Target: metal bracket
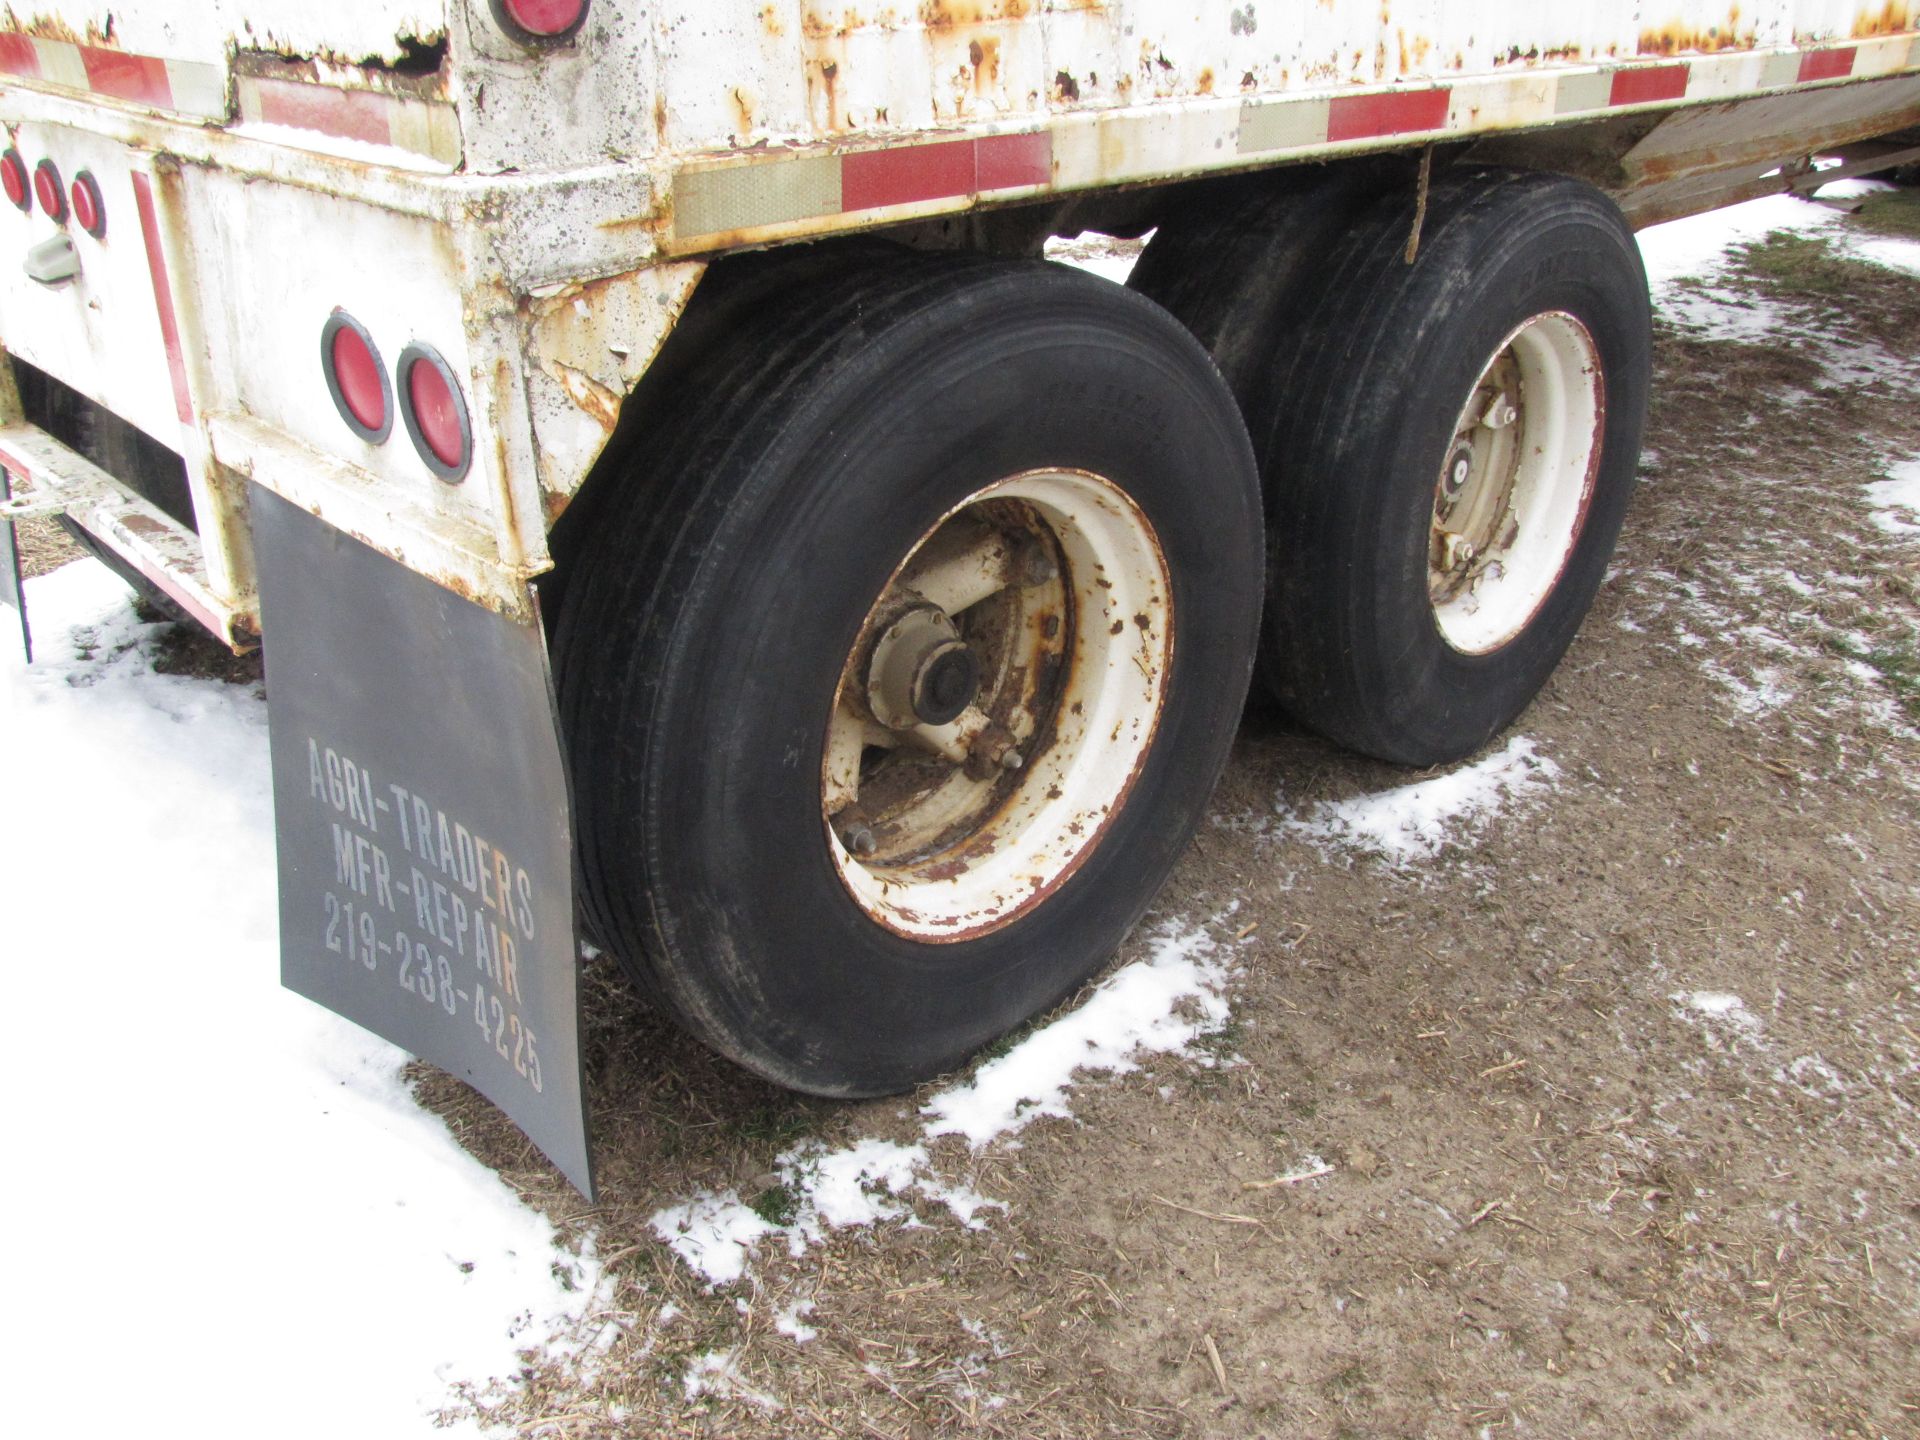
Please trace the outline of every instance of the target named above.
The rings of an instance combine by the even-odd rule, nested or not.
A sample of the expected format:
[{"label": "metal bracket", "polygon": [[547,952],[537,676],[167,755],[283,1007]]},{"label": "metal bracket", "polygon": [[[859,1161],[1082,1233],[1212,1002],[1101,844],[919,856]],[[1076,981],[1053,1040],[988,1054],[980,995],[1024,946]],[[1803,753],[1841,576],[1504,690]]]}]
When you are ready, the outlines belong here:
[{"label": "metal bracket", "polygon": [[[20,635],[27,663],[31,664],[33,657],[32,643],[19,564],[16,535],[13,521],[10,516],[0,521],[0,604],[12,609],[17,613]],[[0,503],[7,502],[10,496],[11,476],[4,468],[0,468]]]},{"label": "metal bracket", "polygon": [[46,286],[54,287],[72,280],[80,273],[80,260],[70,235],[63,232],[32,247],[25,262],[25,270],[30,278]]},{"label": "metal bracket", "polygon": [[14,522],[60,514],[111,498],[114,493],[105,487],[72,484],[55,487],[45,486],[0,500],[0,520]]}]

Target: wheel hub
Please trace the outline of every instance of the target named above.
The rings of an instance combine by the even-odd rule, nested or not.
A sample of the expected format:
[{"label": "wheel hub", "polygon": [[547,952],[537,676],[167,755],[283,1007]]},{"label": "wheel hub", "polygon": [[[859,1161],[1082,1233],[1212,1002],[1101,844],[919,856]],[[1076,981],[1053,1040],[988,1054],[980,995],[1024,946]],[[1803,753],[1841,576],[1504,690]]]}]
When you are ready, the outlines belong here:
[{"label": "wheel hub", "polygon": [[1522,630],[1550,593],[1578,534],[1598,461],[1606,401],[1597,348],[1585,325],[1571,314],[1556,311],[1534,316],[1515,330],[1489,360],[1462,410],[1434,490],[1429,540],[1429,596],[1439,628],[1450,646],[1467,653],[1488,653]]},{"label": "wheel hub", "polygon": [[926,534],[907,556],[870,612],[839,685],[823,763],[822,806],[836,868],[863,910],[884,926],[923,939],[959,939],[1008,922],[1057,884],[1095,842],[1144,755],[1155,727],[1172,644],[1170,587],[1153,533],[1137,507],[1107,481],[1081,472],[1026,472],[977,492]]},{"label": "wheel hub", "polygon": [[960,716],[974,701],[980,689],[981,664],[971,649],[961,642],[951,641],[935,646],[916,668],[913,684],[912,710],[921,723],[936,726],[948,724]]}]

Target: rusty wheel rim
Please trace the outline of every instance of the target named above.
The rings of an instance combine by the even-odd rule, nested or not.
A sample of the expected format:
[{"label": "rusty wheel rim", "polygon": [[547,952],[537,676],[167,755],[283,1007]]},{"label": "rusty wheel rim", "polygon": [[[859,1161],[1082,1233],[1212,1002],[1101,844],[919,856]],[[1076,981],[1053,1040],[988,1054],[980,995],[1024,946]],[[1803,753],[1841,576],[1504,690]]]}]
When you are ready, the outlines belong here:
[{"label": "rusty wheel rim", "polygon": [[1481,655],[1502,647],[1528,625],[1555,588],[1582,529],[1600,459],[1605,415],[1605,385],[1597,345],[1584,323],[1569,313],[1554,310],[1529,318],[1506,338],[1484,368],[1460,414],[1434,492],[1429,539],[1429,597],[1441,635],[1457,651]]},{"label": "rusty wheel rim", "polygon": [[870,609],[837,684],[820,779],[825,838],[843,885],[868,916],[891,931],[923,941],[965,940],[1009,924],[1060,887],[1096,847],[1140,772],[1157,728],[1173,647],[1172,587],[1154,530],[1138,507],[1110,481],[1082,470],[1024,471],[973,493],[921,535]]}]

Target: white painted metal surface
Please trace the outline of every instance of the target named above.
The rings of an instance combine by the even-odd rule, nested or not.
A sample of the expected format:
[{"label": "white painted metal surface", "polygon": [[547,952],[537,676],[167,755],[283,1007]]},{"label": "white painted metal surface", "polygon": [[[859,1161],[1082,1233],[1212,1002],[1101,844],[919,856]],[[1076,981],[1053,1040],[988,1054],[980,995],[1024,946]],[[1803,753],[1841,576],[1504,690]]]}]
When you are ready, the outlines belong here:
[{"label": "white painted metal surface", "polygon": [[326,54],[351,63],[370,58],[393,62],[404,55],[403,38],[429,42],[445,32],[447,0],[190,0],[131,0],[26,0],[11,9],[26,33],[110,46],[134,54],[223,63],[234,49],[262,49],[309,56]]},{"label": "white painted metal surface", "polygon": [[[1510,132],[1639,111],[1675,111],[1619,163],[1618,193],[1645,197],[1648,216],[1698,205],[1702,173],[1762,174],[1802,146],[1920,123],[1920,0],[1666,0],[920,0],[597,0],[573,44],[533,52],[500,31],[487,0],[41,0],[0,13],[0,122],[25,158],[91,168],[105,188],[115,225],[103,246],[75,235],[81,275],[56,288],[29,279],[24,257],[56,232],[46,216],[0,207],[0,341],[184,455],[206,542],[206,582],[223,607],[245,616],[252,589],[238,476],[253,476],[483,602],[525,616],[525,580],[549,564],[545,535],[603,449],[620,407],[688,303],[707,257],[730,249],[1170,178]],[[464,377],[477,463],[457,491],[420,472],[403,438],[373,448],[341,426],[318,376],[317,326],[338,305],[369,326],[389,364],[408,340],[428,340]],[[130,194],[136,182],[153,187],[159,257],[178,301],[179,362],[172,366]]]}]

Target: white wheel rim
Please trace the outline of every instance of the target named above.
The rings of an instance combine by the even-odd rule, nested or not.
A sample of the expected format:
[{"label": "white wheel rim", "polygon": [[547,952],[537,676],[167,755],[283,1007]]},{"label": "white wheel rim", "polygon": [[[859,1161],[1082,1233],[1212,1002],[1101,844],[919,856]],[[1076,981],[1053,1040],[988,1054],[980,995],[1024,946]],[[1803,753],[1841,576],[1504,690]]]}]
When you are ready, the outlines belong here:
[{"label": "white wheel rim", "polygon": [[1563,574],[1585,519],[1601,453],[1606,404],[1604,376],[1595,342],[1583,322],[1567,312],[1553,311],[1532,317],[1513,331],[1490,358],[1461,413],[1435,489],[1429,544],[1429,596],[1441,635],[1453,649],[1470,654],[1489,653],[1510,641],[1531,622]]},{"label": "white wheel rim", "polygon": [[[1083,471],[1022,472],[969,495],[916,543],[871,611],[837,686],[821,776],[826,840],[842,883],[869,917],[894,932],[930,943],[968,939],[1009,924],[1056,890],[1096,847],[1139,772],[1157,729],[1173,647],[1172,589],[1157,538],[1141,510],[1108,480]],[[982,679],[975,703],[951,724],[919,723],[896,678],[955,642],[943,637],[942,616],[979,660]]]}]

